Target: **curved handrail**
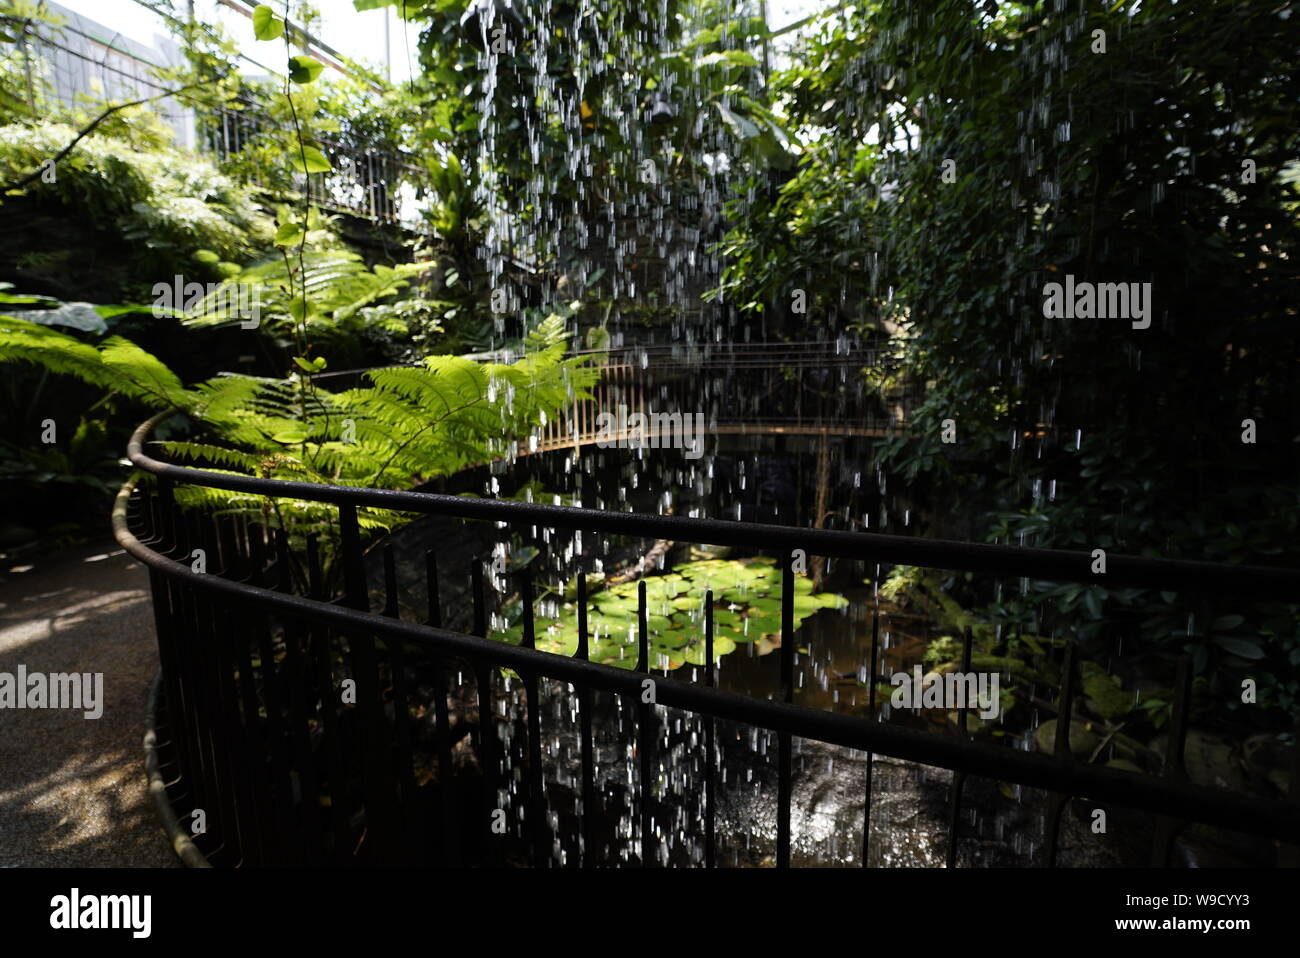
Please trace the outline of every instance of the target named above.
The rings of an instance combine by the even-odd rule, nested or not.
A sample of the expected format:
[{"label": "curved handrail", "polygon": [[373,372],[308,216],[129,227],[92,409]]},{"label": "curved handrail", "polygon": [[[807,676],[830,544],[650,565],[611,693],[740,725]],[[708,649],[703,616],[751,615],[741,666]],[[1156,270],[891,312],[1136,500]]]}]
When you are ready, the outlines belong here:
[{"label": "curved handrail", "polygon": [[137,468],[175,482],[276,497],[429,514],[449,515],[557,528],[590,530],[660,539],[775,550],[802,549],[808,555],[1071,582],[1180,591],[1195,589],[1271,598],[1300,596],[1300,569],[1106,554],[1105,573],[1093,573],[1093,553],[836,530],[810,529],[718,519],[611,512],[587,508],[481,499],[423,492],[363,488],[235,475],[166,463],[146,455],[142,447],[153,427],[176,411],[168,409],[139,425],[128,443],[128,459]]},{"label": "curved handrail", "polygon": [[[786,703],[755,698],[663,676],[655,676],[656,704],[699,713],[718,715],[753,726],[956,771],[1014,781],[1021,784],[1157,812],[1177,810],[1205,823],[1300,842],[1300,804],[1241,795],[1222,789],[1106,767],[1079,764],[1036,753],[995,746]],[[170,578],[292,617],[354,633],[379,635],[444,656],[454,656],[517,670],[522,675],[542,676],[629,697],[641,695],[645,673],[370,613],[194,571],[190,566],[153,551],[130,531],[127,512],[135,484],[132,478],[121,487],[113,506],[112,523],[117,543],[151,569]],[[207,478],[240,478],[163,464],[140,453],[142,437],[166,412],[144,423],[132,438],[132,462],[163,477],[207,484]],[[264,488],[305,487],[321,490],[314,500],[370,504],[373,500],[351,494],[380,492],[271,480],[249,480],[255,484],[228,487],[261,492]],[[404,493],[434,500],[440,512],[463,511],[466,506],[512,506],[516,504]],[[544,515],[563,513],[576,525],[584,516],[609,516],[596,511],[551,507]],[[479,514],[496,519],[495,509],[486,509]],[[524,521],[513,509],[509,521]],[[642,517],[647,522],[669,517]],[[762,527],[788,533],[784,527]]]}]

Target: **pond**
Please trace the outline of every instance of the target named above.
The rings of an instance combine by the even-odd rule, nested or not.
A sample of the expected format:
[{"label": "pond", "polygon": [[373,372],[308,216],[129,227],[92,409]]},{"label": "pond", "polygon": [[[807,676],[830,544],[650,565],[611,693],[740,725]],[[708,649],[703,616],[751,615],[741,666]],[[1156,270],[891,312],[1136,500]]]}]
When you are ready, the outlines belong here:
[{"label": "pond", "polygon": [[[402,617],[425,620],[424,557],[429,549],[437,553],[443,623],[468,632],[472,623],[468,568],[475,558],[485,562],[490,637],[518,644],[522,635],[521,602],[510,574],[527,568],[535,579],[537,647],[570,656],[576,648],[576,574],[588,574],[591,658],[628,669],[636,665],[637,584],[646,583],[651,672],[703,683],[702,605],[705,589],[713,589],[719,688],[764,699],[780,695],[780,577],[775,558],[693,543],[654,542],[539,528],[499,529],[495,523],[425,517],[389,537],[399,570]],[[831,527],[860,527],[884,516],[880,492],[860,479],[870,473],[855,450],[833,442],[830,470],[817,470],[818,440],[749,436],[724,439],[697,463],[670,451],[582,449],[538,454],[460,474],[436,491],[509,497],[619,511],[658,512],[795,524],[818,502]],[[891,709],[888,676],[927,664],[926,652],[943,631],[932,615],[879,595],[872,570],[854,562],[829,561],[796,578],[795,700],[798,705],[958,735],[956,711]],[[870,865],[941,865],[946,857],[951,772],[877,756],[833,746],[796,739],[792,862],[797,865],[860,865],[867,776],[871,776],[872,814],[867,854]],[[761,866],[774,856],[776,833],[776,741],[771,733],[719,721],[718,863]],[[655,705],[658,767],[653,806],[658,853],[665,865],[702,861],[704,719]],[[965,784],[959,865],[1041,865],[1045,793],[970,777]],[[627,731],[636,722],[636,705],[597,693],[593,702],[600,792],[598,861],[635,861],[639,852],[638,763]],[[576,697],[566,684],[541,680],[543,758],[554,862],[571,862],[578,853],[580,764]],[[514,837],[522,844],[526,711],[519,677],[500,669],[491,676],[498,734],[505,745],[497,772]],[[1063,820],[1058,861],[1064,865],[1141,864],[1147,825],[1140,815],[1114,822],[1101,842],[1089,830],[1088,810],[1081,801]],[[477,718],[474,672],[467,667],[452,671],[451,695],[467,716],[455,762],[457,776],[480,773],[468,733]],[[981,727],[984,739],[1024,749],[1035,749],[1035,728]],[[873,616],[878,617],[878,679],[873,708],[870,686]],[[374,552],[368,559],[372,587],[382,587],[381,564]],[[831,488],[815,489],[817,476],[843,478]],[[426,778],[439,775],[430,749]]]}]

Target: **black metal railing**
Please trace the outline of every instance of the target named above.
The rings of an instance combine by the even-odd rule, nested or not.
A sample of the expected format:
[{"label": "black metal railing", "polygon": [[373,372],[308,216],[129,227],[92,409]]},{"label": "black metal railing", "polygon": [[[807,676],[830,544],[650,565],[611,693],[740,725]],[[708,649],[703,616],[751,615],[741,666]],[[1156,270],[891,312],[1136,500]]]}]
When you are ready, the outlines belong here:
[{"label": "black metal railing", "polygon": [[[1047,863],[1055,864],[1062,808],[1075,796],[1156,815],[1152,860],[1164,864],[1175,832],[1189,821],[1300,843],[1300,805],[1187,782],[1180,764],[1189,711],[1190,670],[1180,666],[1164,775],[1148,775],[1073,760],[1068,741],[1074,688],[1072,652],[1065,654],[1055,750],[1051,756],[794,704],[796,641],[780,643],[780,693],[771,700],[718,689],[710,592],[703,606],[707,664],[696,682],[651,672],[644,582],[638,604],[637,659],[632,669],[591,662],[585,578],[578,576],[578,649],[572,658],[535,649],[534,581],[519,574],[524,640],[518,645],[487,639],[489,609],[482,562],[469,568],[473,627],[467,632],[443,628],[441,591],[448,557],[427,553],[427,611],[423,623],[399,619],[397,574],[388,552],[379,611],[372,611],[357,512],[370,507],[546,529],[741,547],[789,560],[794,550],[875,567],[893,563],[1062,582],[1096,583],[1091,554],[666,516],[627,514],[515,502],[259,479],[167,464],[143,452],[157,416],[137,429],[127,454],[148,481],[128,481],[114,507],[117,540],[150,572],[161,662],[158,728],[168,800],[210,862],[221,864],[611,864],[618,859],[594,744],[601,735],[635,751],[638,774],[632,802],[640,834],[631,844],[643,866],[668,858],[657,832],[674,797],[656,786],[662,708],[694,715],[703,745],[691,791],[700,800],[700,864],[713,867],[719,782],[718,723],[737,723],[775,733],[777,753],[776,865],[791,863],[792,756],[796,737],[868,753],[862,863],[871,831],[871,757],[882,755],[952,770],[947,858],[957,865],[966,777],[982,776],[1051,792],[1045,842]],[[177,484],[334,505],[338,513],[333,558],[342,568],[342,595],[326,594],[323,544],[313,537],[293,551],[284,532],[243,518],[179,509]],[[1300,571],[1111,555],[1107,560],[1106,585],[1292,599],[1300,593]],[[578,742],[572,793],[564,808],[544,780],[542,748],[560,721]],[[545,713],[545,679],[573,686],[578,715]],[[524,692],[522,732],[506,721],[503,683],[517,683]],[[781,585],[782,635],[793,636],[794,576],[786,574]],[[879,606],[871,615],[871,689],[879,668]],[[630,703],[632,721],[607,719],[610,701]],[[502,756],[515,749],[517,777],[502,774]],[[563,838],[562,821],[573,823],[580,840]],[[964,659],[969,669],[972,635],[966,630]]]},{"label": "black metal railing", "polygon": [[235,161],[244,161],[239,173],[250,184],[270,190],[292,189],[308,202],[327,211],[343,213],[377,222],[412,226],[419,222],[416,196],[429,188],[428,174],[416,157],[389,143],[368,141],[355,136],[320,134],[315,137],[318,146],[330,160],[332,167],[327,173],[287,174],[277,160],[266,167],[257,164],[261,158],[253,148],[265,142],[265,135],[275,122],[256,96],[241,96],[237,109],[223,108],[203,110],[198,119],[200,147],[226,169]]},{"label": "black metal railing", "polygon": [[[572,357],[588,359],[600,374],[589,399],[571,402],[515,450],[516,456],[588,445],[607,433],[600,417],[650,413],[701,414],[710,434],[770,434],[884,437],[904,428],[904,405],[916,397],[914,388],[889,406],[864,382],[863,370],[894,371],[898,362],[885,351],[847,340],[840,342],[757,342],[744,344],[640,345],[571,352]],[[366,368],[317,374],[312,380],[332,390],[362,387]],[[509,363],[516,357],[500,352],[475,356]],[[626,430],[612,433],[614,439],[626,439]],[[643,431],[648,442],[652,431],[649,425]]]}]

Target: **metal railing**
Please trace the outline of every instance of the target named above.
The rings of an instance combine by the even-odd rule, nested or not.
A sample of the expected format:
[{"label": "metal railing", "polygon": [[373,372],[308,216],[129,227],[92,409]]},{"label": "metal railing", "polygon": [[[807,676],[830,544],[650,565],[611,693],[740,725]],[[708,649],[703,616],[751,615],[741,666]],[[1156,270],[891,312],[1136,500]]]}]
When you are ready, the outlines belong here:
[{"label": "metal railing", "polygon": [[[388,143],[370,142],[354,137],[323,134],[316,136],[316,142],[331,162],[332,169],[325,173],[287,175],[278,161],[269,168],[251,167],[242,173],[250,184],[270,190],[285,188],[291,179],[293,189],[308,202],[323,209],[383,223],[410,226],[418,224],[420,215],[414,204],[417,193],[429,188],[429,176],[416,157]],[[261,142],[273,118],[255,96],[241,96],[238,108],[203,109],[198,117],[200,147],[222,166],[240,158],[249,148]]]},{"label": "metal railing", "polygon": [[[635,668],[589,662],[586,579],[578,576],[578,649],[572,658],[535,649],[533,581],[520,574],[524,639],[518,646],[490,639],[483,563],[470,565],[473,627],[468,633],[443,628],[441,591],[447,556],[426,554],[428,613],[423,623],[399,619],[393,553],[386,552],[382,608],[372,612],[357,511],[371,507],[521,526],[740,547],[789,560],[793,550],[872,565],[892,563],[1066,582],[1096,583],[1091,554],[680,517],[612,513],[589,509],[261,479],[167,464],[143,452],[158,415],[138,428],[128,447],[129,460],[152,482],[128,481],[117,498],[113,519],[117,541],[150,570],[161,663],[161,712],[158,725],[168,797],[182,823],[204,821],[195,842],[211,862],[229,864],[554,864],[557,840],[543,778],[540,679],[556,680],[575,689],[580,763],[572,808],[582,840],[562,858],[585,866],[609,864],[613,846],[602,823],[593,741],[596,730],[636,749],[640,863],[653,864],[661,852],[653,820],[670,799],[654,788],[660,706],[694,714],[704,729],[696,787],[702,794],[702,865],[716,865],[715,820],[719,790],[717,722],[739,723],[775,733],[778,753],[776,865],[790,865],[793,743],[796,737],[864,751],[868,755],[862,863],[871,831],[871,761],[877,754],[952,770],[947,862],[956,865],[966,776],[984,776],[1053,793],[1045,839],[1048,864],[1055,864],[1061,813],[1072,796],[1156,814],[1153,861],[1164,864],[1176,830],[1190,821],[1300,843],[1300,802],[1265,799],[1188,782],[1180,764],[1189,711],[1190,671],[1180,667],[1164,774],[1157,776],[1086,764],[1072,758],[1068,742],[1074,687],[1072,652],[1066,653],[1054,756],[795,705],[795,641],[780,644],[780,695],[770,701],[718,689],[710,592],[705,601],[703,682],[657,675],[650,679],[644,582],[640,590]],[[253,521],[177,508],[176,484],[329,504],[337,508],[337,561],[342,567],[342,596],[327,595],[318,540],[308,539],[304,557],[291,552],[286,534]],[[1300,571],[1111,555],[1105,579],[1109,586],[1201,590],[1230,595],[1293,598],[1300,593]],[[520,782],[525,855],[511,857],[500,834],[503,748],[499,669],[513,670],[522,682],[527,714]],[[633,705],[635,723],[599,729],[592,695],[613,695]],[[794,576],[786,574],[781,585],[782,635],[793,636]],[[478,773],[456,773],[453,753],[469,729]],[[871,689],[879,668],[879,607],[871,612]],[[427,752],[436,774],[416,776],[415,755]],[[432,703],[416,708],[417,685],[432,687]],[[206,550],[206,572],[192,567],[196,548]],[[643,701],[646,681],[654,681],[654,706]],[[355,697],[339,696],[350,680]]]},{"label": "metal railing", "polygon": [[[602,415],[660,413],[701,414],[711,434],[748,434],[880,437],[894,434],[904,426],[902,389],[894,409],[884,406],[877,391],[867,388],[861,374],[867,368],[889,371],[897,364],[885,351],[849,342],[757,342],[745,344],[640,345],[594,350],[575,350],[569,355],[590,360],[600,373],[588,399],[571,402],[514,451],[519,456],[585,446],[607,436],[616,440],[627,438],[627,430],[611,431],[601,423]],[[366,368],[315,374],[313,381],[333,389],[363,387]],[[517,357],[500,352],[471,357],[511,363]],[[649,424],[640,433],[648,441],[653,433]]]}]

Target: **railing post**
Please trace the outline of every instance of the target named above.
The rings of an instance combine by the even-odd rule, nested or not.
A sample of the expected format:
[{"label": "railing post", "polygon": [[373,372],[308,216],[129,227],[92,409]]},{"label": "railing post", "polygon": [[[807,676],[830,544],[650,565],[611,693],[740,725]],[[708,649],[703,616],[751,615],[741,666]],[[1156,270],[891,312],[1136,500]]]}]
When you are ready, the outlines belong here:
[{"label": "railing post", "polygon": [[[872,579],[873,592],[872,599],[872,627],[871,636],[870,667],[868,675],[868,713],[872,721],[879,721],[876,710],[876,687],[878,682],[879,626],[879,588],[880,564],[876,562]],[[861,867],[869,867],[869,851],[870,843],[874,752],[867,750],[864,790],[864,812]]]},{"label": "railing post", "polygon": [[[966,775],[965,771],[955,771],[952,780],[952,792],[950,809],[948,842],[946,864],[949,869],[957,868],[958,848],[958,835],[961,807]],[[968,625],[964,631],[962,667],[963,674],[969,674],[971,669],[972,641],[972,631]],[[964,705],[959,711],[959,723],[963,739],[969,739],[968,728],[968,707]]]},{"label": "railing post", "polygon": [[[533,866],[538,867],[549,867],[550,861],[545,814],[541,744],[539,681],[536,673],[527,671],[520,673],[524,683],[527,703],[528,753],[528,796],[527,807],[528,829],[533,839]],[[525,648],[535,648],[534,595],[531,573],[525,570],[520,573],[520,587],[523,615],[523,630],[522,643]]]},{"label": "railing post", "polygon": [[[715,806],[716,770],[715,741],[715,720],[713,714],[704,715],[706,757],[705,768],[705,868],[716,868]],[[706,687],[716,688],[716,666],[714,654],[714,634],[713,591],[709,588],[706,592],[705,604]]]},{"label": "railing post", "polygon": [[[778,801],[777,868],[784,869],[790,867],[793,737],[788,731],[780,731],[778,735]],[[794,655],[795,651],[793,603],[795,574],[792,559],[788,556],[783,562],[781,605],[782,627],[781,662],[781,681],[783,701],[789,704],[793,702],[794,690]]]},{"label": "railing post", "polygon": [[[582,836],[583,846],[581,860],[584,867],[592,867],[595,863],[597,853],[594,828],[597,805],[594,765],[593,742],[592,689],[580,683],[577,687],[579,715],[582,785],[581,795],[582,809]],[[579,572],[577,579],[577,605],[578,645],[575,657],[581,661],[587,661],[589,657],[587,590],[585,572]]]},{"label": "railing post", "polygon": [[[655,739],[657,732],[654,716],[654,705],[647,701],[644,682],[641,693],[638,697],[637,708],[640,808],[641,842],[641,867],[646,868],[651,867],[655,844],[652,823],[652,806]],[[635,671],[641,674],[648,674],[649,666],[646,583],[643,578],[638,584],[638,658]]]},{"label": "railing post", "polygon": [[[1073,764],[1073,755],[1070,744],[1074,687],[1074,668],[1075,648],[1072,642],[1066,647],[1061,670],[1061,695],[1057,716],[1057,725],[1055,731],[1053,758],[1062,765]],[[1048,868],[1056,868],[1061,816],[1073,796],[1060,792],[1054,792],[1050,794],[1046,827],[1046,864]]]},{"label": "railing post", "polygon": [[[1175,781],[1186,781],[1184,757],[1192,676],[1190,658],[1184,654],[1177,661],[1175,684],[1175,698],[1171,719],[1162,776]],[[1170,848],[1182,825],[1167,816],[1161,815],[1156,818],[1155,834],[1153,838],[1150,867],[1157,868],[1167,868]]]}]

